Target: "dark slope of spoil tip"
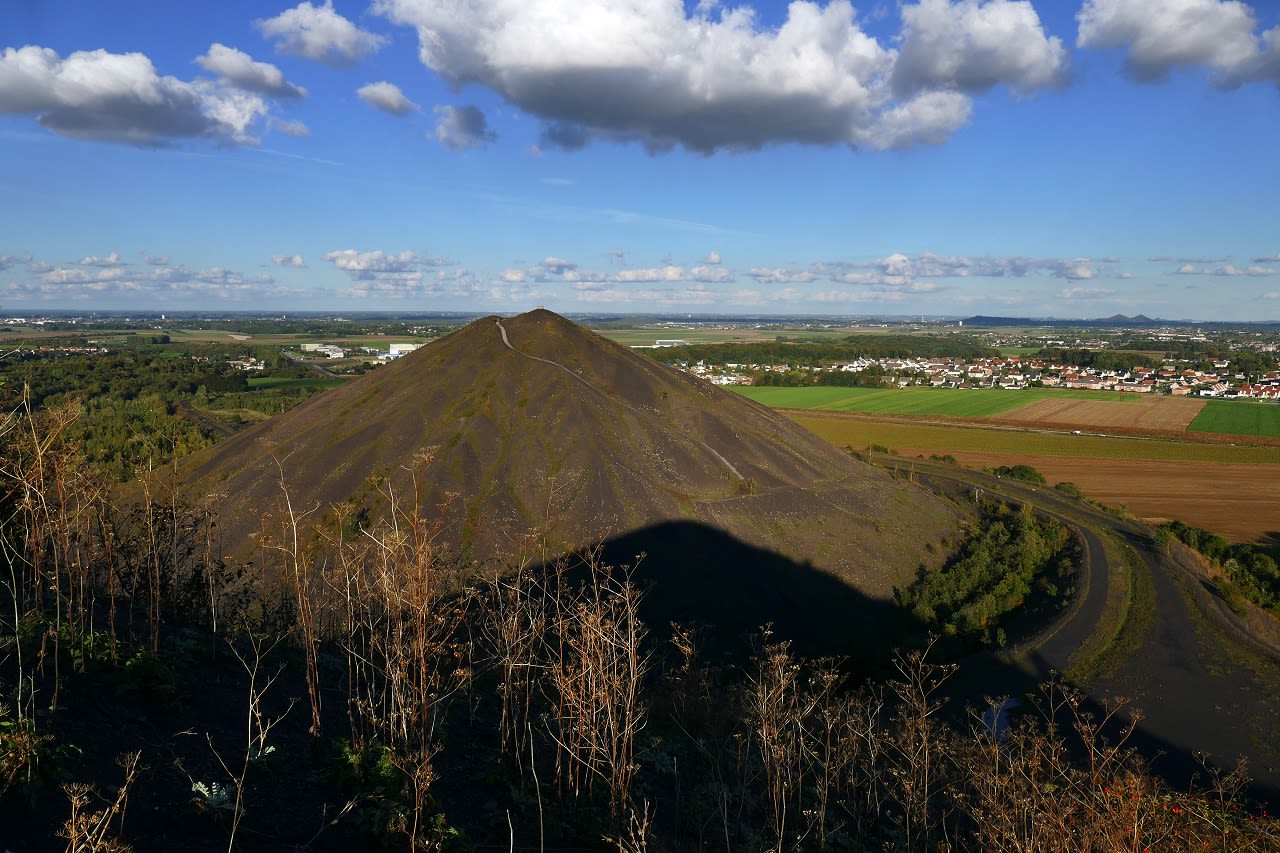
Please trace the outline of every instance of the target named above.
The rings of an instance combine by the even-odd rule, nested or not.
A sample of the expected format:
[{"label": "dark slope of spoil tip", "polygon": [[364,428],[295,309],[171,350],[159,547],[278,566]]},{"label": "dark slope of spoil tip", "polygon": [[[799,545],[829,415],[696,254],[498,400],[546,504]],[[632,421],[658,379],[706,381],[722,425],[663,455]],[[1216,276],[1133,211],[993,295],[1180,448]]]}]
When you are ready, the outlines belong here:
[{"label": "dark slope of spoil tip", "polygon": [[853,458],[766,408],[636,353],[543,309],[511,318],[485,317],[347,385],[328,391],[193,458],[185,478],[193,498],[216,496],[228,552],[244,554],[265,513],[281,507],[286,484],[292,509],[314,524],[344,502],[374,519],[385,516],[388,492],[446,521],[442,535],[477,560],[509,561],[535,548],[542,554],[571,550],[669,521],[694,521],[718,528],[738,539],[840,576],[871,596],[884,597],[933,557],[931,544],[954,535],[958,518],[949,503]]}]

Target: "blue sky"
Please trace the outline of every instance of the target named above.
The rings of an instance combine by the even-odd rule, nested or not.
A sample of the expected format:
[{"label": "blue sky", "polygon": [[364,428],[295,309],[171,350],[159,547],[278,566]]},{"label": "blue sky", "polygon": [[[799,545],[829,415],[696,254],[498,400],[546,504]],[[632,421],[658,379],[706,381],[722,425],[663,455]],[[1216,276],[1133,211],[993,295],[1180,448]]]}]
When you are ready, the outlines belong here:
[{"label": "blue sky", "polygon": [[380,0],[184,3],[26,0],[0,7],[0,295],[3,311],[63,309],[405,310],[616,312],[1103,317],[1118,313],[1201,320],[1280,320],[1280,3],[1227,0],[990,0],[741,4],[660,0]]}]

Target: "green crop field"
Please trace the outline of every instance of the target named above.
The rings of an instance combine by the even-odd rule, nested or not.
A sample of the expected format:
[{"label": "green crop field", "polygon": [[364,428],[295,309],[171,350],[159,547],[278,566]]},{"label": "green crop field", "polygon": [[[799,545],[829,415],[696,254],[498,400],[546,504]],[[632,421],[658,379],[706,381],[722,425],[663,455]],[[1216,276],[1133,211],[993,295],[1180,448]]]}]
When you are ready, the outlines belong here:
[{"label": "green crop field", "polygon": [[1060,399],[1064,398],[1133,402],[1137,396],[1102,392],[1047,389],[1026,389],[1013,391],[1000,389],[957,389],[914,387],[895,389],[865,388],[842,388],[815,386],[796,388],[741,386],[730,386],[735,391],[765,405],[778,408],[815,409],[873,414],[905,414],[984,418],[997,416],[1045,398]]},{"label": "green crop field", "polygon": [[1188,430],[1194,432],[1220,433],[1255,436],[1280,437],[1280,405],[1254,401],[1209,400],[1203,409],[1188,426]]},{"label": "green crop field", "polygon": [[256,377],[247,379],[249,388],[256,390],[286,388],[332,388],[344,384],[346,380],[341,378],[316,376],[301,378],[275,377]]},{"label": "green crop field", "polygon": [[861,395],[883,393],[877,389],[864,389],[816,386],[798,388],[755,386],[725,386],[744,396],[769,407],[805,409],[822,408],[856,399]]}]

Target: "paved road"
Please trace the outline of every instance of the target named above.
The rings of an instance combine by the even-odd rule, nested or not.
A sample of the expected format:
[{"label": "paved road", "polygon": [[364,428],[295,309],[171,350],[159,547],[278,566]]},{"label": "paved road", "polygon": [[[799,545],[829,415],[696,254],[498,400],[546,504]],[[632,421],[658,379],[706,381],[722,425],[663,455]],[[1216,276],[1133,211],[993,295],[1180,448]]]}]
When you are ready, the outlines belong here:
[{"label": "paved road", "polygon": [[[1240,756],[1247,757],[1257,796],[1280,803],[1280,737],[1272,725],[1280,716],[1280,652],[1252,634],[1206,586],[1202,578],[1154,546],[1149,526],[1077,501],[1053,489],[994,477],[957,466],[879,455],[876,461],[934,487],[952,491],[982,489],[1019,501],[1025,501],[1077,531],[1085,548],[1076,601],[1053,625],[1021,647],[998,657],[1031,663],[1040,678],[1050,669],[1063,672],[1072,655],[1098,626],[1114,575],[1102,539],[1110,535],[1133,547],[1140,560],[1133,570],[1147,573],[1154,598],[1154,618],[1150,630],[1110,671],[1079,686],[1095,701],[1120,696],[1131,697],[1144,716],[1137,741],[1159,770],[1181,785],[1199,768],[1191,754],[1202,750],[1219,766],[1231,767]],[[975,661],[977,671],[966,687],[995,697],[1022,688],[1000,684],[999,679],[1012,679],[1015,671],[991,665],[989,659]]]},{"label": "paved road", "polygon": [[285,351],[283,354],[285,358],[296,364],[306,367],[320,375],[331,378],[345,378],[338,374],[334,373],[323,366],[314,362],[307,360],[296,354]]},{"label": "paved road", "polygon": [[1074,532],[1083,546],[1076,598],[1054,623],[1001,656],[1033,660],[1040,676],[1045,677],[1051,671],[1063,672],[1069,667],[1071,656],[1082,647],[1099,625],[1105,608],[1111,576],[1108,558],[1098,529],[1115,529],[1123,520],[1043,486],[1034,486],[942,463],[906,459],[890,455],[879,455],[875,461],[909,476],[937,491],[963,492],[969,494],[985,492],[1032,505]]},{"label": "paved road", "polygon": [[208,431],[226,436],[234,435],[236,430],[223,423],[208,417],[195,409],[189,400],[183,398],[179,403],[179,408],[182,415],[202,428]]}]

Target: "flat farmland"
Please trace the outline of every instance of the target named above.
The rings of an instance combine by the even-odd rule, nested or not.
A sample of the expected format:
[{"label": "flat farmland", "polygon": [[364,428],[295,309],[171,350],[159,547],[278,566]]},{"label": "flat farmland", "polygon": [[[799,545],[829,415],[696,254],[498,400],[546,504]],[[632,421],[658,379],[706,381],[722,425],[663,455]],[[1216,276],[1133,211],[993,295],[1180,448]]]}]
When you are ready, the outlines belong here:
[{"label": "flat farmland", "polygon": [[992,420],[1030,428],[1108,430],[1132,433],[1186,434],[1251,436],[1266,439],[1280,438],[1280,406],[1270,402],[1213,400],[1146,394],[1058,389],[1021,389],[868,388],[731,386],[735,391],[765,405],[777,408],[884,415],[923,416]]},{"label": "flat farmland", "polygon": [[1111,506],[1125,505],[1136,517],[1152,521],[1176,519],[1217,532],[1234,542],[1274,541],[1280,537],[1280,446],[1238,446],[1161,438],[1086,435],[1028,430],[1010,426],[945,425],[830,413],[788,412],[793,420],[836,444],[861,449],[874,445],[884,446],[906,457],[948,454],[964,465],[981,468],[1027,463],[1043,473],[1050,483],[1072,482],[1089,497]]},{"label": "flat farmland", "polygon": [[[1270,542],[1280,538],[1280,489],[1276,488],[1280,467],[1242,463],[1206,462],[1165,462],[1142,460],[1110,459],[1103,461],[1069,457],[1039,456],[1021,459],[1039,470],[1051,484],[1070,481],[1090,498],[1112,507],[1124,506],[1136,517],[1156,524],[1175,519],[1218,533],[1232,542]],[[960,464],[978,468],[1010,465],[1010,453],[957,452],[952,454]]]},{"label": "flat farmland", "polygon": [[1182,397],[1166,397],[1147,394],[1130,394],[1127,401],[1051,398],[1044,398],[1001,414],[998,419],[1018,423],[1042,423],[1097,428],[1115,428],[1162,431],[1185,431],[1205,406],[1205,400]]},{"label": "flat farmland", "polygon": [[730,386],[735,391],[765,405],[777,408],[810,409],[877,414],[934,415],[945,417],[989,418],[1008,413],[1042,400],[1097,400],[1102,397],[1120,404],[1127,404],[1131,395],[1109,394],[1099,392],[1040,389],[1013,391],[998,389],[955,389],[922,387],[900,388],[849,388],[814,386],[792,388],[759,386]]},{"label": "flat farmland", "polygon": [[1188,427],[1192,432],[1223,433],[1280,437],[1280,404],[1248,401],[1210,400]]}]

